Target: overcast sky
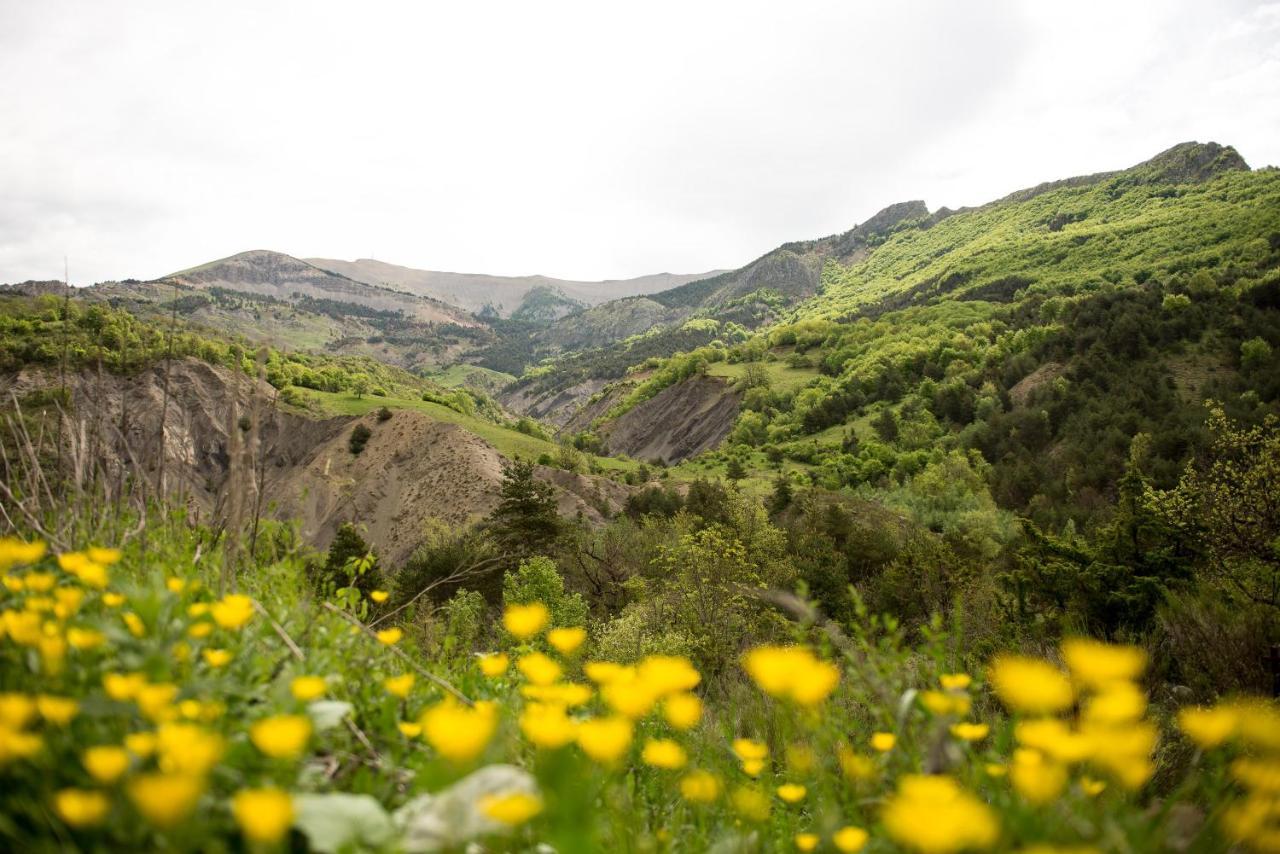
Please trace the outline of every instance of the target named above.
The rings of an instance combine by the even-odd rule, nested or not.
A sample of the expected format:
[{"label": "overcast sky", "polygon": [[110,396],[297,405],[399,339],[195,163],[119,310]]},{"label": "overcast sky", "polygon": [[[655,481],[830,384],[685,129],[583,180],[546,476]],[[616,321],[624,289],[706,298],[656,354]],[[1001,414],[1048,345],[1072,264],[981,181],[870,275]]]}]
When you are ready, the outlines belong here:
[{"label": "overcast sky", "polygon": [[149,278],[248,249],[270,248],[298,256],[365,257],[429,269],[593,279],[738,266],[783,242],[843,231],[894,201],[923,198],[931,208],[981,203],[1040,181],[1131,165],[1185,139],[1230,143],[1255,167],[1280,163],[1280,3],[1215,2],[747,2],[328,2],[141,2],[0,0],[0,282],[61,277],[66,254],[74,283],[126,277]]}]

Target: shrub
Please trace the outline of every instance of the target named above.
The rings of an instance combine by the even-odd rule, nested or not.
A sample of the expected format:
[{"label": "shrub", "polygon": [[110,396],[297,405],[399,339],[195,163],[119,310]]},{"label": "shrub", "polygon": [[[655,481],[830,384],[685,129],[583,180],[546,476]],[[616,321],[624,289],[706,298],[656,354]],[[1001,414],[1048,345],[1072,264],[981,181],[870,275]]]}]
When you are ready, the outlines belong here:
[{"label": "shrub", "polygon": [[356,425],[352,430],[349,441],[349,450],[354,455],[359,455],[364,449],[372,434],[371,428],[361,423]]}]

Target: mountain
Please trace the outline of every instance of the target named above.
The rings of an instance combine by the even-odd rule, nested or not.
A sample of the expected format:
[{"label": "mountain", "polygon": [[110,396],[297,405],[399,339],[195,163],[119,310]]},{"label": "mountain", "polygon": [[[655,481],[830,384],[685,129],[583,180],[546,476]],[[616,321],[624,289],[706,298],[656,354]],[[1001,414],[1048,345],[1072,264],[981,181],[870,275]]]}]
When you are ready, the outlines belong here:
[{"label": "mountain", "polygon": [[350,261],[310,257],[306,262],[319,268],[368,284],[392,288],[442,301],[477,314],[484,312],[510,317],[520,311],[531,294],[557,293],[567,300],[589,306],[624,297],[660,292],[719,273],[718,270],[696,274],[678,274],[662,273],[621,280],[584,281],[557,279],[539,275],[515,277],[420,270],[370,259]]}]

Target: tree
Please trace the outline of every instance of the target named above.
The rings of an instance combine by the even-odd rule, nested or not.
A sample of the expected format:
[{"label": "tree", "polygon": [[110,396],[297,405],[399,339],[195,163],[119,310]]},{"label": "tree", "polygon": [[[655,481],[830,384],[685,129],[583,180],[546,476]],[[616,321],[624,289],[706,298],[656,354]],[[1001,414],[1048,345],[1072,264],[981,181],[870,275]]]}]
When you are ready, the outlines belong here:
[{"label": "tree", "polygon": [[774,481],[772,494],[770,502],[770,512],[778,514],[789,507],[793,499],[793,491],[789,479],[785,473],[779,473]]},{"label": "tree", "polygon": [[504,551],[517,558],[547,553],[559,538],[563,524],[557,512],[554,491],[551,485],[534,477],[534,463],[525,460],[517,459],[504,466],[499,504],[489,516],[488,526]]},{"label": "tree", "polygon": [[378,588],[381,578],[376,555],[353,523],[345,523],[338,527],[317,580],[321,585],[346,586],[354,587],[364,593]]},{"label": "tree", "polygon": [[371,385],[370,379],[366,374],[360,373],[353,376],[351,385],[352,391],[357,399],[361,398],[370,391]]},{"label": "tree", "polygon": [[747,472],[741,460],[737,457],[731,457],[727,463],[726,472],[726,476],[732,481],[737,481],[741,480],[747,476]]}]

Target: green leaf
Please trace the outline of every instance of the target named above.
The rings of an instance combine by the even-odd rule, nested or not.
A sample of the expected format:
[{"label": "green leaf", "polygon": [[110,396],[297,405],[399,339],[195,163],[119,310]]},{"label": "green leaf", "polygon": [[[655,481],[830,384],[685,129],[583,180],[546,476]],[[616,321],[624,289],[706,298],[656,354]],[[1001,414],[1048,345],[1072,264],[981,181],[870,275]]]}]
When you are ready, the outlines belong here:
[{"label": "green leaf", "polygon": [[353,709],[352,704],[344,701],[328,700],[319,700],[308,705],[307,710],[317,731],[323,731],[340,725],[343,719],[352,713]]},{"label": "green leaf", "polygon": [[[338,851],[354,843],[376,848],[389,844],[395,833],[390,817],[377,800],[370,796],[339,793],[294,795],[296,815],[295,825],[306,835],[313,850],[327,854]],[[338,702],[329,705],[346,705]]]}]

